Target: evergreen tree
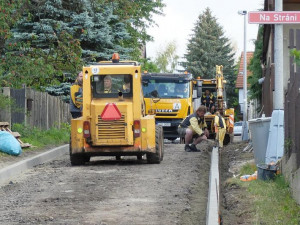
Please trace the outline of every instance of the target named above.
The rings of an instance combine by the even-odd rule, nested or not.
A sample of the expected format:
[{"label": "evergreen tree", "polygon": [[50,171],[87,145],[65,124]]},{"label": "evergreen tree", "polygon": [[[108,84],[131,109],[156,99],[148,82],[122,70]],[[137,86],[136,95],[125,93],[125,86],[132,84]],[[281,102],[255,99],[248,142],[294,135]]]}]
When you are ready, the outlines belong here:
[{"label": "evergreen tree", "polygon": [[104,3],[109,4],[113,4],[114,8],[114,14],[118,15],[121,22],[122,22],[126,25],[126,29],[129,33],[131,38],[124,41],[123,44],[133,50],[131,54],[133,58],[131,59],[140,60],[141,56],[141,50],[145,45],[147,41],[151,41],[152,37],[147,33],[148,28],[156,24],[153,19],[153,15],[163,15],[162,11],[165,5],[162,0],[126,0],[97,0]]},{"label": "evergreen tree", "polygon": [[[214,78],[216,73],[215,69],[217,65],[223,65],[224,76],[227,81],[226,90],[227,94],[227,98],[230,99],[236,96],[234,85],[236,80],[236,76],[234,73],[234,53],[228,38],[224,34],[223,28],[219,25],[216,18],[212,14],[209,8],[206,8],[204,12],[200,14],[193,30],[193,33],[190,38],[187,47],[187,54],[185,54],[186,63],[183,63],[184,67],[196,77],[200,76],[200,77],[209,79],[210,78]],[[230,108],[232,100],[228,101]]]},{"label": "evergreen tree", "polygon": [[119,22],[119,17],[113,14],[113,4],[102,4],[94,0],[45,0],[41,1],[33,1],[28,13],[26,13],[18,25],[13,31],[14,35],[16,41],[30,42],[33,47],[40,48],[48,52],[52,44],[56,46],[59,41],[58,36],[63,32],[67,33],[75,40],[79,40],[82,50],[82,57],[84,61],[99,60],[105,60],[110,59],[113,52],[119,52],[121,56],[125,57],[130,53],[131,49],[122,46],[123,42],[130,38],[124,23]]}]

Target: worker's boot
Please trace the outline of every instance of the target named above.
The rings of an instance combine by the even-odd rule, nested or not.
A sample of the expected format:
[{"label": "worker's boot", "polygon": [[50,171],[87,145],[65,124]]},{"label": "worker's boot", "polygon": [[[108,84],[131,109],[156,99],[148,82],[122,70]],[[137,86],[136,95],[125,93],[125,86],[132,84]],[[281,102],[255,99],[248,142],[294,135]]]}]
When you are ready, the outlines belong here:
[{"label": "worker's boot", "polygon": [[185,144],[185,146],[184,150],[187,152],[191,152],[192,151],[189,145],[190,144]]},{"label": "worker's boot", "polygon": [[190,148],[193,152],[199,152],[202,150],[197,149],[196,145],[192,144],[191,143]]}]

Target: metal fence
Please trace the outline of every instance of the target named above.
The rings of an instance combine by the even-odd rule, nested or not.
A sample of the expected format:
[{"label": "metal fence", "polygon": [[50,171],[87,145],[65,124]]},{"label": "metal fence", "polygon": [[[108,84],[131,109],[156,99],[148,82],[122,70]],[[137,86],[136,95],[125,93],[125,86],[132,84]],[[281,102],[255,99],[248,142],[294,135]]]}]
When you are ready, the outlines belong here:
[{"label": "metal fence", "polygon": [[[292,153],[295,153],[297,158],[296,160],[298,169],[300,166],[300,121],[299,117],[300,113],[300,68],[298,65],[295,68],[294,59],[291,55],[290,60],[290,77],[287,91],[285,97],[285,153],[288,159]],[[297,29],[296,32],[291,29],[289,35],[289,48],[295,48],[300,51],[300,30]]]},{"label": "metal fence", "polygon": [[6,109],[0,109],[0,121],[10,122],[10,124],[19,123],[23,123],[30,126],[38,127],[44,129],[48,129],[52,127],[60,127],[62,123],[70,123],[71,116],[69,110],[69,104],[65,103],[58,97],[52,96],[47,93],[36,91],[29,88],[19,89],[3,88],[1,93],[12,98],[14,103]]}]

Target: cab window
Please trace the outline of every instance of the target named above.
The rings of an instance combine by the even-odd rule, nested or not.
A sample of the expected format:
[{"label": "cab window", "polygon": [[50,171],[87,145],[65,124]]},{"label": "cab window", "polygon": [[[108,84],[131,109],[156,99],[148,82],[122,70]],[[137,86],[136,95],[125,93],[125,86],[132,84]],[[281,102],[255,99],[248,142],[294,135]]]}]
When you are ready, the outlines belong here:
[{"label": "cab window", "polygon": [[189,96],[189,82],[187,81],[179,80],[181,81],[171,80],[173,81],[167,80],[152,79],[150,80],[144,80],[143,83],[143,92],[145,97],[148,98],[188,98]]},{"label": "cab window", "polygon": [[118,97],[121,92],[124,97],[131,97],[132,95],[132,75],[128,74],[120,75],[121,74],[115,75],[110,75],[95,75],[91,77],[92,91],[94,99],[95,98],[113,98]]}]

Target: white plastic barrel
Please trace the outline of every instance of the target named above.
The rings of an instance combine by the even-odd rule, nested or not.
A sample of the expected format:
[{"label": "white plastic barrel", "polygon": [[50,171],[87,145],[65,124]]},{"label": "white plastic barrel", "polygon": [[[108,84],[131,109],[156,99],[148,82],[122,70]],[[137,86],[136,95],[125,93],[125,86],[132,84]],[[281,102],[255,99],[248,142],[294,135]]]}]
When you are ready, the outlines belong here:
[{"label": "white plastic barrel", "polygon": [[271,119],[271,117],[262,117],[264,118],[260,118],[249,120],[249,127],[253,146],[255,162],[256,165],[259,164],[265,163],[266,152],[268,143],[269,131]]}]

